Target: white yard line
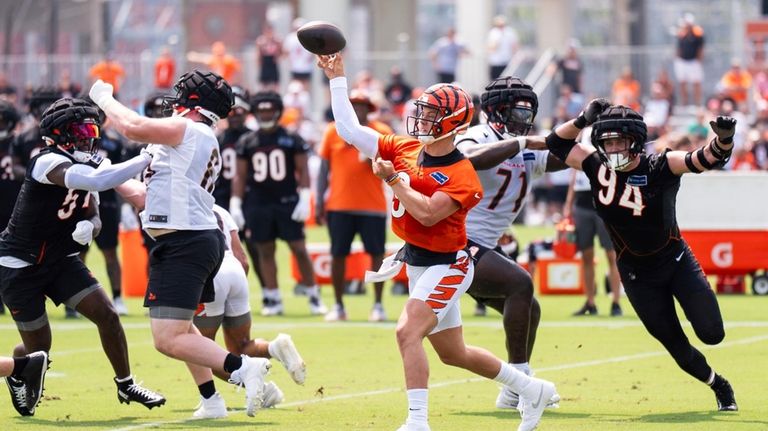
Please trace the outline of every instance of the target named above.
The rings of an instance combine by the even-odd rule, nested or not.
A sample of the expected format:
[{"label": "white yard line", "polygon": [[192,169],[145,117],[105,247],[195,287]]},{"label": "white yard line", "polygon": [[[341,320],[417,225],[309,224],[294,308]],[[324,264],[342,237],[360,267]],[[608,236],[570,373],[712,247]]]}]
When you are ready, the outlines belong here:
[{"label": "white yard line", "polygon": [[[653,351],[631,355],[627,355],[597,360],[585,361],[539,368],[534,371],[538,374],[554,371],[594,366],[612,363],[618,363],[647,358],[667,355],[667,351]],[[357,398],[403,392],[403,388],[399,387],[371,391],[316,398],[280,404],[280,408],[293,407],[324,402]],[[705,350],[710,350],[726,348],[735,346],[752,344],[768,340],[768,334],[720,343],[715,346],[701,346]],[[160,421],[119,428],[113,431],[128,431],[162,426],[163,425],[183,423],[195,420],[191,418],[168,421]],[[481,377],[430,383],[431,389],[489,380]]]}]

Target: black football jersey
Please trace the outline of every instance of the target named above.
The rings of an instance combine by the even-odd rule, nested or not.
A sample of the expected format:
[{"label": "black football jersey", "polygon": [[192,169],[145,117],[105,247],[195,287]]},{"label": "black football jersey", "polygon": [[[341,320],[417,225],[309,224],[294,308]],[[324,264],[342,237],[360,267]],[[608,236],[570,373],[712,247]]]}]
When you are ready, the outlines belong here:
[{"label": "black football jersey", "polygon": [[673,174],[669,167],[666,152],[650,156],[640,155],[640,164],[634,170],[625,172],[612,170],[605,166],[596,151],[583,161],[582,168],[590,180],[592,196],[597,211],[607,227],[618,254],[619,258],[638,258],[671,254],[679,250],[680,233],[676,219],[676,197],[680,184],[680,176]]},{"label": "black football jersey", "polygon": [[14,174],[13,167],[12,145],[14,141],[13,137],[0,140],[0,230],[4,229],[11,215],[17,197],[20,190],[23,178],[16,178]]},{"label": "black football jersey", "polygon": [[10,220],[7,227],[0,235],[0,256],[12,256],[34,264],[39,264],[57,260],[66,256],[83,250],[85,247],[75,242],[71,236],[78,222],[85,219],[90,205],[90,193],[86,191],[71,190],[55,185],[43,184],[33,179],[31,175],[35,163],[42,155],[55,150],[46,149],[30,160],[25,178]]},{"label": "black football jersey", "polygon": [[248,160],[248,167],[245,202],[250,205],[276,203],[290,203],[298,201],[295,155],[308,152],[308,144],[299,136],[288,132],[280,126],[275,132],[269,133],[258,131],[249,132],[241,137],[237,144],[237,158]]},{"label": "black football jersey", "polygon": [[217,180],[213,194],[216,204],[228,210],[229,201],[231,196],[231,183],[236,173],[237,159],[236,145],[239,138],[250,130],[245,127],[239,128],[229,128],[225,130],[217,136],[219,142],[220,152],[222,159],[222,167],[221,172]]},{"label": "black football jersey", "polygon": [[41,135],[39,127],[34,126],[17,136],[14,144],[13,155],[19,159],[21,166],[28,167],[30,160],[39,153],[42,149],[46,148],[46,144]]}]

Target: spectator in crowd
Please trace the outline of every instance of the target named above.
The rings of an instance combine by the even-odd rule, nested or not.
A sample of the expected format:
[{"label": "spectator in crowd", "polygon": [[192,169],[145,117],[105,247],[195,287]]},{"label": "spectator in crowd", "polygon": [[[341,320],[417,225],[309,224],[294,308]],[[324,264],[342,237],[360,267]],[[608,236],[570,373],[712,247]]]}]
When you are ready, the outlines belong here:
[{"label": "spectator in crowd", "polygon": [[388,103],[391,105],[392,109],[399,118],[402,118],[405,104],[410,99],[412,91],[412,87],[407,83],[403,77],[401,69],[397,66],[393,66],[390,70],[390,81],[384,91],[385,97]]},{"label": "spectator in crowd", "polygon": [[115,99],[117,98],[120,86],[125,76],[124,68],[114,59],[112,53],[108,51],[103,60],[92,66],[89,72],[89,76],[95,81],[100,79],[106,83],[107,83],[113,86]]},{"label": "spectator in crowd", "polygon": [[9,83],[5,73],[0,72],[0,98],[4,99],[14,104],[17,102],[17,91],[16,87]]},{"label": "spectator in crowd", "polygon": [[77,97],[81,93],[82,89],[80,85],[71,81],[71,74],[69,69],[63,69],[61,72],[57,86],[58,86],[58,91],[61,93],[62,97],[71,97],[69,98]]},{"label": "spectator in crowd", "polygon": [[298,79],[294,79],[289,83],[283,96],[283,101],[286,111],[283,115],[290,115],[289,109],[297,109],[302,112],[310,112],[311,107],[311,103],[309,91],[307,89],[306,82]]},{"label": "spectator in crowd", "polygon": [[564,211],[564,217],[572,217],[575,225],[576,241],[577,248],[581,253],[582,269],[586,298],[585,304],[572,315],[577,316],[598,314],[595,298],[597,291],[595,268],[595,258],[594,239],[596,235],[601,246],[605,251],[608,264],[608,278],[612,295],[612,302],[610,315],[616,317],[623,314],[620,304],[621,290],[620,277],[616,261],[617,257],[609,234],[604,223],[597,213],[593,202],[589,179],[583,172],[571,169],[571,176]]},{"label": "spectator in crowd", "polygon": [[[700,105],[702,101],[701,87],[701,83],[703,79],[703,69],[702,65],[703,49],[705,42],[703,29],[699,26],[695,24],[695,19],[692,14],[688,13],[683,17],[680,28],[677,35],[677,44],[676,57],[674,65],[675,75],[680,87],[681,105],[689,105],[691,102],[696,105]],[[688,87],[689,82],[692,86],[693,94],[692,100],[689,96]]]},{"label": "spectator in crowd", "polygon": [[669,74],[666,68],[662,67],[659,71],[652,85],[657,85],[662,97],[668,101],[669,109],[668,115],[672,115],[672,109],[674,105],[675,101],[675,92],[674,85],[669,76]]},{"label": "spectator in crowd", "polygon": [[155,80],[154,84],[156,89],[161,89],[163,90],[171,88],[175,82],[176,76],[176,68],[175,61],[168,47],[164,47],[156,61],[154,67],[154,72]]},{"label": "spectator in crowd", "polygon": [[556,104],[556,115],[555,124],[560,124],[565,122],[577,115],[582,109],[584,105],[584,97],[579,93],[574,93],[570,85],[568,84],[562,84],[560,87],[560,95]]},{"label": "spectator in crowd", "polygon": [[707,112],[703,109],[699,109],[696,115],[695,121],[687,127],[687,133],[693,144],[699,147],[699,143],[706,140],[709,133],[708,123],[707,118]]},{"label": "spectator in crowd", "polygon": [[370,70],[362,70],[358,72],[352,85],[352,89],[356,89],[362,91],[371,101],[374,105],[379,106],[383,105],[386,101],[383,88],[384,87],[380,80],[376,79],[373,75]]},{"label": "spectator in crowd", "polygon": [[665,96],[664,90],[658,82],[654,82],[651,87],[651,98],[645,103],[643,115],[648,129],[648,140],[655,140],[666,132],[666,127],[670,112],[670,102]]},{"label": "spectator in crowd", "polygon": [[580,45],[577,39],[570,39],[565,56],[557,61],[551,71],[552,73],[559,72],[560,76],[560,85],[568,85],[574,93],[582,94],[582,81],[583,63],[578,54],[577,50]]},{"label": "spectator in crowd", "polygon": [[768,170],[768,128],[765,124],[757,126],[759,127],[755,130],[757,134],[755,143],[752,148],[752,150],[755,156],[755,160],[759,170]]},{"label": "spectator in crowd", "polygon": [[735,102],[739,111],[743,112],[747,112],[748,108],[747,101],[748,97],[748,93],[752,85],[752,75],[741,67],[741,61],[737,58],[731,59],[731,67],[724,74],[721,78],[719,84],[721,88],[721,93]]},{"label": "spectator in crowd", "polygon": [[315,64],[315,58],[313,54],[308,51],[299,43],[296,31],[305,23],[304,19],[299,17],[293,20],[292,25],[292,32],[287,35],[283,43],[283,52],[287,54],[288,58],[291,75],[291,80],[299,80],[306,86],[309,84]]},{"label": "spectator in crowd", "polygon": [[226,45],[220,41],[212,43],[211,50],[211,55],[206,63],[210,69],[210,70],[219,75],[225,80],[230,83],[236,82],[236,77],[240,69],[240,62],[233,56],[227,53]]},{"label": "spectator in crowd", "polygon": [[619,105],[627,106],[637,111],[640,109],[641,85],[634,77],[631,67],[625,65],[620,75],[613,83],[612,88],[612,104]]},{"label": "spectator in crowd", "polygon": [[273,26],[266,22],[261,35],[256,38],[256,46],[258,55],[259,69],[259,82],[262,90],[277,91],[280,81],[278,62],[282,54],[282,43],[279,38],[275,35]]},{"label": "spectator in crowd", "polygon": [[[318,181],[315,216],[318,225],[327,224],[331,243],[331,275],[336,303],[334,308],[326,314],[325,321],[347,320],[347,315],[343,300],[345,283],[346,261],[354,237],[359,234],[365,250],[371,257],[371,270],[375,271],[380,267],[385,253],[387,206],[382,181],[371,171],[371,161],[355,147],[349,144],[339,137],[335,123],[329,123],[323,136],[318,153],[323,160]],[[366,93],[361,90],[352,90],[349,97],[359,122],[383,134],[392,134],[391,128],[382,122],[369,120],[368,115],[377,108]],[[375,294],[374,305],[369,317],[369,321],[383,321],[387,319],[382,303],[383,282],[375,282],[374,286]]]},{"label": "spectator in crowd", "polygon": [[429,55],[432,65],[437,77],[437,81],[443,83],[451,83],[456,81],[456,72],[458,65],[458,61],[461,56],[470,54],[464,45],[456,40],[456,32],[454,28],[449,28],[444,36],[436,40],[429,49]]},{"label": "spectator in crowd", "polygon": [[518,36],[515,30],[507,24],[506,16],[498,15],[493,18],[493,26],[489,32],[487,38],[488,60],[490,81],[499,77],[511,60],[518,49]]}]

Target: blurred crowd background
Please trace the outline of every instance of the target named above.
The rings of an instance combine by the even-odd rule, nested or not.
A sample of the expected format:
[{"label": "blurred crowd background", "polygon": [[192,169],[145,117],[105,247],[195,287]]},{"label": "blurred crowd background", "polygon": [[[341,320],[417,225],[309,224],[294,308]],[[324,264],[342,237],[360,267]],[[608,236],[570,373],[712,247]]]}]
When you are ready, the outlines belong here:
[{"label": "blurred crowd background", "polygon": [[[377,109],[370,115],[401,133],[411,97],[437,81],[456,81],[478,96],[491,78],[502,74],[520,76],[532,85],[541,98],[537,126],[542,132],[576,115],[591,98],[602,96],[643,112],[651,132],[648,150],[695,148],[709,140],[709,119],[724,113],[739,119],[734,155],[726,170],[768,170],[768,70],[764,41],[768,33],[768,1],[742,0],[689,1],[685,0],[345,0],[41,0],[3,1],[0,5],[0,96],[14,103],[25,117],[15,128],[18,135],[36,121],[28,114],[34,92],[50,88],[65,96],[79,94],[99,78],[114,84],[118,99],[141,112],[147,99],[170,91],[179,74],[193,67],[215,70],[233,84],[252,92],[270,88],[282,94],[286,108],[280,123],[302,135],[313,146],[318,145],[330,116],[327,87],[312,55],[300,48],[294,30],[308,20],[323,19],[341,26],[349,42],[344,54],[351,86],[365,93]],[[558,222],[571,173],[564,171],[548,176],[536,186],[533,203],[520,221],[535,225]],[[251,118],[246,125],[257,127]]]}]

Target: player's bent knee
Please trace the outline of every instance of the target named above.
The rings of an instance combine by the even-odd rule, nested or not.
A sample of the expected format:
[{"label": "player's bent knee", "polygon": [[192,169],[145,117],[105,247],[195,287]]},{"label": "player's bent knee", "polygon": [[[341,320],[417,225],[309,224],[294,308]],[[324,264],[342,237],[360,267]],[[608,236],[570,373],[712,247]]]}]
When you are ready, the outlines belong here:
[{"label": "player's bent knee", "polygon": [[715,345],[720,343],[724,339],[725,335],[724,329],[721,325],[720,327],[712,327],[705,330],[699,331],[695,331],[699,339],[704,343],[708,345]]}]

